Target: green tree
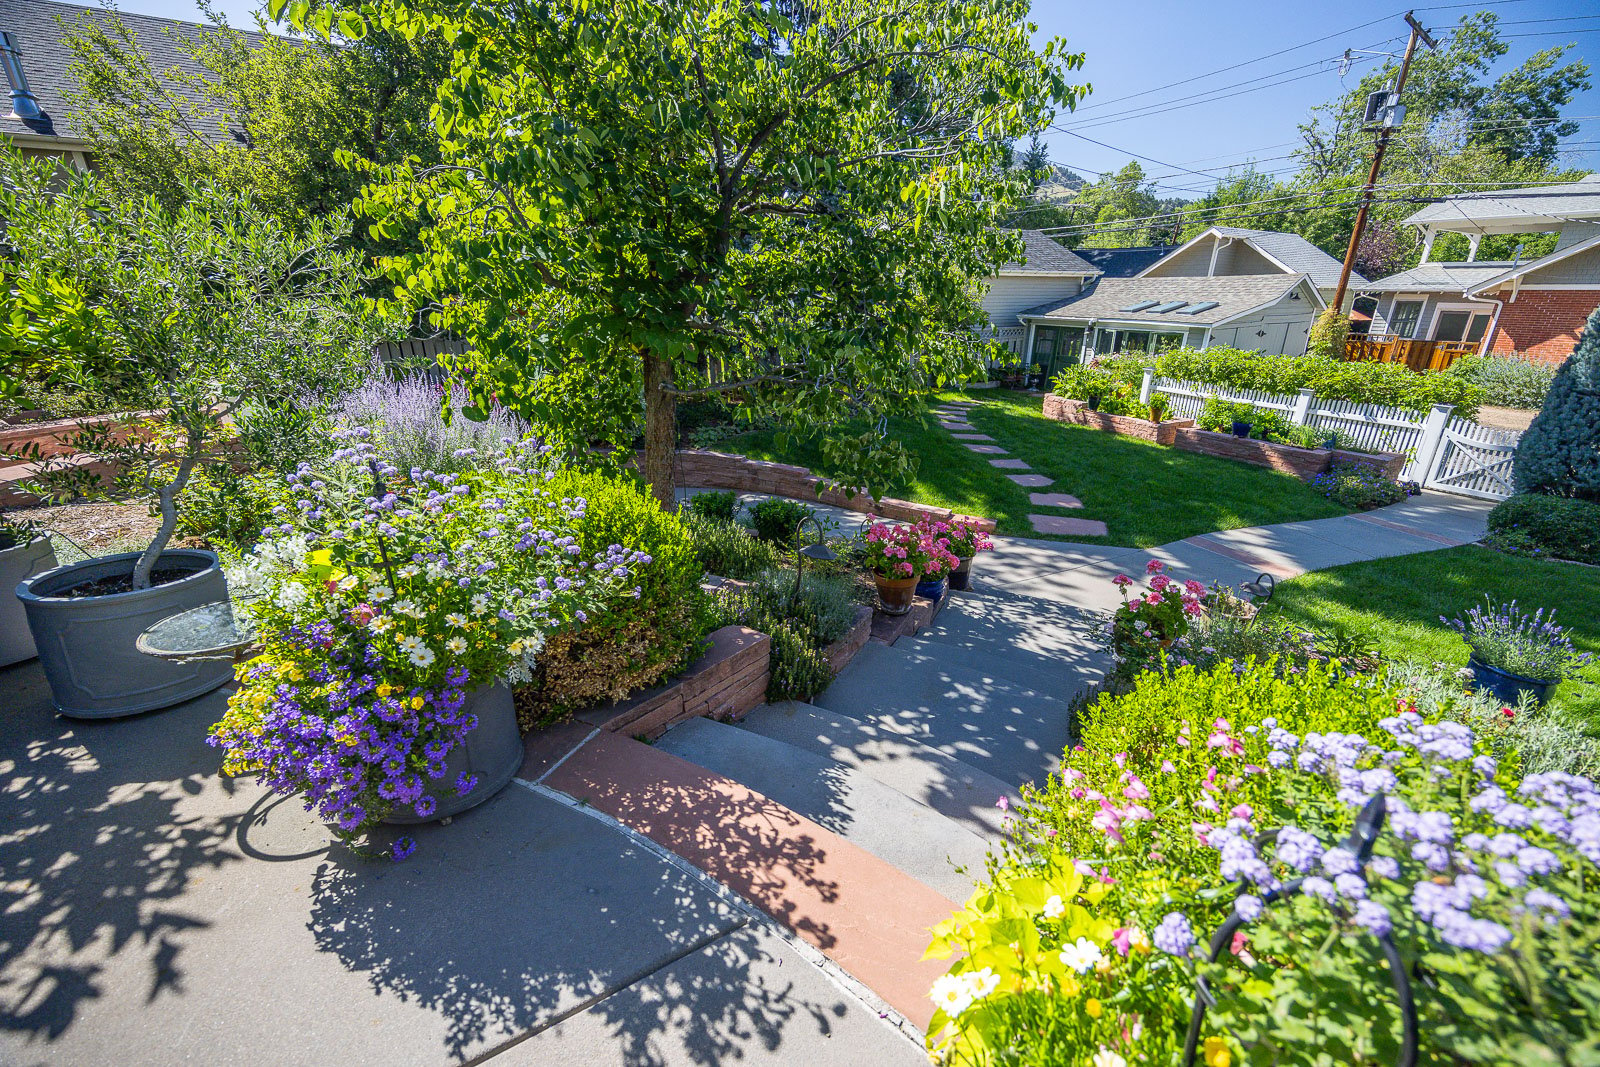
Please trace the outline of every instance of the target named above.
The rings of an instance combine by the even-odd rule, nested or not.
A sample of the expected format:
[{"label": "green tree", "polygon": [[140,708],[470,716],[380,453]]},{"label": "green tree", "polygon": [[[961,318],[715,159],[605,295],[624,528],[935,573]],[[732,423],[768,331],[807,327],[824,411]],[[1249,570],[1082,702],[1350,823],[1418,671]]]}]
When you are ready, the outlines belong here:
[{"label": "green tree", "polygon": [[1098,248],[1127,247],[1150,243],[1161,223],[1148,224],[1142,221],[1157,213],[1160,204],[1139,162],[1131,161],[1117,172],[1102,175],[1100,179],[1083,187],[1074,203],[1080,224],[1093,224],[1104,229],[1086,233],[1072,243],[1076,246]]},{"label": "green tree", "polygon": [[[225,447],[226,421],[244,402],[285,405],[347,387],[380,329],[356,291],[362,275],[354,252],[336,250],[350,225],[345,215],[310,221],[293,232],[242,197],[210,186],[187,186],[179,206],[169,208],[156,197],[113,199],[94,176],[64,174],[51,160],[24,158],[10,148],[0,150],[0,216],[7,220],[4,286],[0,288],[0,378],[19,366],[48,370],[83,390],[108,396],[117,411],[161,410],[154,436],[103,426],[82,431],[69,442],[77,451],[119,463],[116,490],[152,500],[163,522],[134,571],[134,588],[147,588],[151,569],[177,526],[177,499],[198,467],[226,468],[236,457]],[[48,463],[34,482],[47,495],[98,493],[98,479],[77,466]],[[37,449],[22,458],[43,461]]]},{"label": "green tree", "polygon": [[438,159],[437,141],[428,125],[428,110],[446,72],[447,50],[436,41],[413,42],[398,33],[375,33],[341,48],[322,39],[291,39],[263,32],[248,35],[219,21],[217,27],[166,31],[167,47],[186,55],[201,72],[155,66],[148,45],[114,13],[87,13],[63,22],[64,42],[73,56],[69,97],[74,122],[90,145],[108,193],[120,197],[156,194],[171,208],[196,182],[247,195],[275,218],[295,226],[347,208],[358,193],[363,177],[340,162],[345,153],[384,164],[414,156],[426,162]]},{"label": "green tree", "polygon": [[[540,0],[521,5],[514,20],[468,0],[381,1],[363,8],[378,27],[452,42],[452,75],[441,87],[436,111],[443,164],[379,168],[362,207],[384,228],[420,218],[422,251],[389,263],[403,301],[430,308],[434,323],[469,338],[474,351],[459,369],[482,404],[492,399],[525,414],[556,446],[587,457],[608,443],[617,457],[631,451],[643,415],[644,475],[663,504],[673,502],[674,407],[681,398],[723,394],[800,432],[823,430],[850,415],[906,410],[918,392],[976,369],[976,346],[967,327],[982,320],[971,282],[1020,252],[1017,241],[993,225],[1025,190],[1016,173],[1001,166],[1006,145],[1076,98],[1063,73],[1082,64],[1053,42],[1034,51],[1025,0],[822,2],[775,6],[736,0]],[[827,443],[856,484],[875,485],[910,459],[898,443],[872,435]],[[323,30],[361,31],[355,15],[273,0]]]},{"label": "green tree", "polygon": [[1557,373],[1540,412],[1519,441],[1512,469],[1517,493],[1540,493],[1600,501],[1600,307],[1590,314],[1573,352]]}]

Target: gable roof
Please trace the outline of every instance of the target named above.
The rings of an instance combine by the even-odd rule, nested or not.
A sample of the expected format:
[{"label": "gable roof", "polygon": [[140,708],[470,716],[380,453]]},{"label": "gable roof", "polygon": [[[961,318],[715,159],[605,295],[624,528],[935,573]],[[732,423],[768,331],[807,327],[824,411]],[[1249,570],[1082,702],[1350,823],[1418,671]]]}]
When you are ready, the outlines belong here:
[{"label": "gable roof", "polygon": [[[1209,228],[1174,250],[1173,255],[1209,238],[1242,240],[1286,272],[1308,275],[1318,288],[1336,287],[1343,263],[1297,234],[1219,225]],[[1365,279],[1352,271],[1351,285],[1365,285]],[[1139,273],[1144,277],[1159,266],[1159,260]]]},{"label": "gable roof", "polygon": [[1081,248],[1074,250],[1076,255],[1089,263],[1107,277],[1134,277],[1175,250],[1176,245],[1159,245],[1122,248]]},{"label": "gable roof", "polygon": [[[1159,323],[1178,327],[1213,325],[1278,302],[1310,279],[1302,274],[1275,274],[1230,276],[1153,278],[1100,278],[1074,296],[1054,300],[1020,312],[1019,317],[1109,320],[1116,322]],[[1122,311],[1130,305],[1151,300],[1169,303],[1182,300],[1189,304],[1215,302],[1217,306],[1195,314],[1184,314],[1177,310],[1162,313]],[[1320,309],[1323,303],[1313,283],[1307,285],[1309,307]]]},{"label": "gable roof", "polygon": [[1404,220],[1408,225],[1428,226],[1452,232],[1518,232],[1505,227],[1521,225],[1530,232],[1555,225],[1564,216],[1600,215],[1600,174],[1591,174],[1577,182],[1508,189],[1474,191],[1455,194],[1423,207]]},{"label": "gable roof", "polygon": [[1425,292],[1460,293],[1512,268],[1514,264],[1508,261],[1476,261],[1425,263],[1359,287],[1365,292]]},{"label": "gable roof", "polygon": [[1097,268],[1040,231],[1036,230],[1018,230],[1025,246],[1025,262],[1014,262],[1002,265],[996,273],[1002,276],[1051,275],[1093,276],[1100,273]]},{"label": "gable roof", "polygon": [[1500,273],[1466,286],[1465,290],[1468,295],[1474,295],[1545,268],[1572,256],[1600,247],[1600,232],[1594,236],[1544,256],[1518,264],[1509,265],[1507,269]]},{"label": "gable roof", "polygon": [[[174,33],[190,38],[211,26],[46,0],[0,0],[0,29],[11,34],[31,90],[46,118],[26,123],[10,114],[9,86],[0,86],[0,134],[34,140],[41,136],[76,141],[82,140],[68,114],[67,90],[74,87],[68,70],[74,58],[66,43],[61,19],[71,24],[86,15],[107,28],[113,15],[129,30],[157,73],[176,68],[187,74],[204,75],[208,74],[173,38]],[[194,94],[185,86],[168,81],[167,87],[189,98]],[[262,36],[250,31],[240,31],[253,46]]]}]

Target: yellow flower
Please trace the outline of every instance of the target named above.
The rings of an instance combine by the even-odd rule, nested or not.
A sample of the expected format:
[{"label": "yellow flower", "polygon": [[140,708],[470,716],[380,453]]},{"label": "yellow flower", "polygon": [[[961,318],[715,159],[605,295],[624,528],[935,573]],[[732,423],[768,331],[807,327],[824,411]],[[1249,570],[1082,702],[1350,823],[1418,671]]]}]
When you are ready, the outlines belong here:
[{"label": "yellow flower", "polygon": [[1085,1004],[1085,1011],[1091,1017],[1097,1019],[1101,1017],[1103,1010],[1101,1002],[1095,998],[1089,998]]},{"label": "yellow flower", "polygon": [[411,702],[411,707],[414,709],[419,710],[423,708],[425,704],[423,697],[419,695],[412,698]]},{"label": "yellow flower", "polygon": [[1075,997],[1081,990],[1081,985],[1071,974],[1066,975],[1062,975],[1058,980],[1061,995],[1065,997]]},{"label": "yellow flower", "polygon": [[1231,1067],[1232,1059],[1231,1051],[1223,1037],[1213,1037],[1205,1038],[1203,1049],[1203,1061],[1206,1067]]},{"label": "yellow flower", "polygon": [[388,684],[382,684],[377,687],[376,692],[380,698],[387,698],[394,692],[396,687]]},{"label": "yellow flower", "polygon": [[349,747],[355,747],[359,742],[358,736],[346,734],[340,738],[343,744]]}]

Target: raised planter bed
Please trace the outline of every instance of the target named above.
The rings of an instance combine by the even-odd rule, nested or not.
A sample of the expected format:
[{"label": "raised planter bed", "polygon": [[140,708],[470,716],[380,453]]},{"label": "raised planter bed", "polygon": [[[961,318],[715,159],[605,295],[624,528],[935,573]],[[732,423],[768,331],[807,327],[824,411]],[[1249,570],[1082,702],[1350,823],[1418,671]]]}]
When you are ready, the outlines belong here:
[{"label": "raised planter bed", "polygon": [[1296,446],[1247,438],[1195,428],[1187,428],[1176,431],[1174,446],[1181,450],[1236,460],[1294,475],[1307,482],[1328,469],[1334,452],[1327,449],[1307,449]]},{"label": "raised planter bed", "polygon": [[1090,409],[1084,401],[1066,398],[1048,393],[1043,400],[1043,414],[1048,418],[1103,431],[1133,437],[1172,447],[1177,430],[1194,426],[1193,419],[1170,419],[1157,422],[1132,416],[1114,415]]},{"label": "raised planter bed", "polygon": [[765,702],[769,676],[770,637],[747,627],[732,624],[710,634],[711,647],[680,676],[622,699],[578,713],[577,719],[595,728],[652,740],[677,723],[695,717],[708,717],[724,721],[736,721]]},{"label": "raised planter bed", "polygon": [[831,643],[822,651],[832,673],[836,676],[843,670],[872,636],[874,613],[873,607],[862,605],[857,608],[856,614],[849,631],[841,638]]},{"label": "raised planter bed", "polygon": [[1386,480],[1397,482],[1408,458],[1403,454],[1383,452],[1379,453],[1358,452],[1341,449],[1333,449],[1329,466],[1336,467],[1359,465],[1369,466],[1378,470]]},{"label": "raised planter bed", "polygon": [[697,488],[731,489],[746,492],[758,492],[800,500],[812,500],[868,515],[913,522],[925,519],[940,521],[960,518],[990,533],[995,531],[994,520],[954,513],[951,509],[932,507],[892,498],[873,498],[865,494],[843,492],[804,467],[752,459],[738,455],[702,450],[678,450],[675,468],[680,485]]}]

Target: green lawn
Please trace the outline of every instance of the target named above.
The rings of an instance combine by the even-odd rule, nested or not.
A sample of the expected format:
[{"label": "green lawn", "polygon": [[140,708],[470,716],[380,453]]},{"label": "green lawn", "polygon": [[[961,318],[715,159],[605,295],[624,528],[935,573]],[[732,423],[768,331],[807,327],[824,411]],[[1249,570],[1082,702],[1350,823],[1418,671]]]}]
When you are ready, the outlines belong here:
[{"label": "green lawn", "polygon": [[[1516,599],[1521,609],[1555,608],[1557,621],[1572,628],[1574,644],[1600,658],[1600,570],[1576,564],[1525,559],[1470,545],[1456,548],[1352,564],[1307,574],[1279,585],[1269,610],[1315,625],[1337,624],[1369,634],[1387,656],[1466,665],[1468,650],[1458,633],[1439,622],[1439,617],[1456,618],[1487,595],[1498,602]],[[1556,690],[1553,699],[1600,728],[1600,666],[1589,667],[1586,681],[1566,682]]]},{"label": "green lawn", "polygon": [[[890,486],[887,494],[995,519],[1002,534],[1034,537],[1028,513],[1063,514],[1105,521],[1107,538],[1053,538],[1147,548],[1214,530],[1335,516],[1346,512],[1294,477],[1227,460],[1191,453],[1043,418],[1041,397],[1005,390],[944,394],[940,399],[980,400],[968,417],[974,426],[1036,472],[1053,478],[1056,484],[1039,491],[1019,487],[988,462],[991,457],[970,452],[930,417],[890,419],[887,430],[920,456],[919,469],[907,484]],[[787,450],[777,450],[773,432],[756,432],[715,446],[759,458],[802,465],[826,475],[831,474],[814,442],[794,441]],[[1070,510],[1035,507],[1029,503],[1029,492],[1056,491],[1078,496],[1084,507]]]}]

